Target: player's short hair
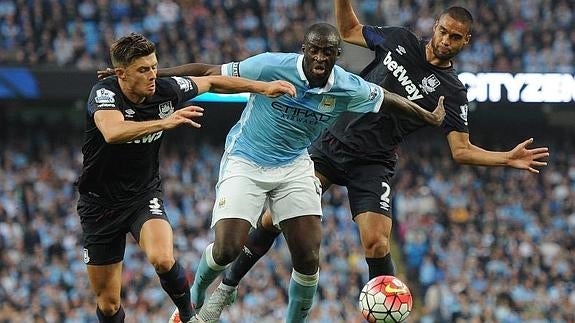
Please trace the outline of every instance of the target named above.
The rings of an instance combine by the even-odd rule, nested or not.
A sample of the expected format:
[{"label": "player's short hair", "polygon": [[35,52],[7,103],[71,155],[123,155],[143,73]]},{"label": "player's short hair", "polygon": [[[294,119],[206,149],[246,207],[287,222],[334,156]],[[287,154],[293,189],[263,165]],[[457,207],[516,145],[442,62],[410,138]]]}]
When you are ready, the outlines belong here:
[{"label": "player's short hair", "polygon": [[304,37],[304,42],[311,42],[314,38],[318,37],[328,37],[328,42],[333,43],[334,46],[339,46],[341,42],[341,38],[339,33],[336,27],[328,23],[316,23],[307,28]]},{"label": "player's short hair", "polygon": [[153,43],[142,35],[138,33],[131,33],[131,34],[121,37],[112,44],[110,50],[111,62],[114,67],[125,67],[131,64],[135,59],[153,54],[156,50],[154,43]]},{"label": "player's short hair", "polygon": [[471,33],[473,25],[473,17],[469,10],[465,8],[458,6],[453,6],[446,9],[440,14],[439,18],[440,18],[445,15],[448,15],[452,18],[468,26],[469,28],[469,32],[467,33]]}]

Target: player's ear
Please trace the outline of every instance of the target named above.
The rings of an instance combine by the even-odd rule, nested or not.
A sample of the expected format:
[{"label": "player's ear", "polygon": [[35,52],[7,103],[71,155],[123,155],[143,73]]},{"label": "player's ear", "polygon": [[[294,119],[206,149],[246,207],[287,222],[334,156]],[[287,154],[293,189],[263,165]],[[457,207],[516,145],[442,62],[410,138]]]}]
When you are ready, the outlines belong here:
[{"label": "player's ear", "polygon": [[464,38],[464,46],[468,45],[471,39],[471,35],[469,32]]},{"label": "player's ear", "polygon": [[125,80],[126,78],[126,74],[124,69],[122,68],[115,68],[114,71],[115,71],[115,75],[120,79]]},{"label": "player's ear", "polygon": [[301,48],[302,52],[306,51],[305,50],[305,45],[302,45]]},{"label": "player's ear", "polygon": [[339,57],[342,53],[342,48],[338,47],[337,52],[337,56]]}]

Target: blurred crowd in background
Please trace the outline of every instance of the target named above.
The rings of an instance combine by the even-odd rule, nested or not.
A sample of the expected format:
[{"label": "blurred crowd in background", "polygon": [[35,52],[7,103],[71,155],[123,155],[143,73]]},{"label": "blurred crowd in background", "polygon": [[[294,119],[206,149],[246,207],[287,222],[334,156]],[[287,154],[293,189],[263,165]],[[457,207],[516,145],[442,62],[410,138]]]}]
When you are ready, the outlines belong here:
[{"label": "blurred crowd in background", "polygon": [[[395,183],[396,255],[400,278],[407,282],[416,300],[415,310],[408,322],[492,322],[567,323],[575,321],[575,155],[573,137],[551,136],[538,143],[550,145],[554,155],[547,168],[538,176],[519,170],[477,168],[457,166],[451,159],[447,146],[440,136],[410,139],[403,147]],[[25,322],[72,323],[96,322],[94,298],[89,289],[82,259],[80,226],[75,209],[76,193],[73,185],[81,165],[80,141],[67,131],[37,126],[32,130],[17,126],[8,135],[9,141],[0,144],[0,322],[16,322],[15,318],[25,318]],[[178,257],[192,277],[203,249],[214,237],[209,225],[220,156],[223,147],[189,139],[184,146],[168,135],[162,155],[161,170],[164,182],[166,210],[175,230],[175,241]],[[367,270],[355,226],[351,220],[345,188],[336,187],[324,195],[324,237],[321,252],[321,280],[310,323],[360,322],[358,303],[359,290],[367,279]],[[290,275],[290,257],[282,238],[240,285],[239,301],[224,311],[222,323],[279,322],[285,316],[286,290]],[[165,322],[172,310],[171,302],[160,287],[156,274],[130,237],[125,256],[123,279],[123,299],[128,322]],[[499,138],[499,143],[502,149],[513,144]]]},{"label": "blurred crowd in background", "polygon": [[[323,0],[0,0],[0,64],[22,64],[53,68],[72,68],[91,70],[109,65],[108,47],[113,40],[133,31],[143,33],[157,44],[160,67],[173,66],[194,61],[217,64],[238,60],[266,51],[299,52],[305,28],[315,22],[322,21],[334,23],[333,1]],[[541,72],[574,73],[575,2],[567,0],[462,0],[457,2],[444,0],[356,0],[353,6],[364,24],[407,26],[423,38],[429,36],[437,14],[451,4],[463,5],[471,11],[476,21],[471,46],[457,60],[458,71]],[[352,65],[353,58],[340,62]],[[354,71],[362,66],[348,66]]]}]

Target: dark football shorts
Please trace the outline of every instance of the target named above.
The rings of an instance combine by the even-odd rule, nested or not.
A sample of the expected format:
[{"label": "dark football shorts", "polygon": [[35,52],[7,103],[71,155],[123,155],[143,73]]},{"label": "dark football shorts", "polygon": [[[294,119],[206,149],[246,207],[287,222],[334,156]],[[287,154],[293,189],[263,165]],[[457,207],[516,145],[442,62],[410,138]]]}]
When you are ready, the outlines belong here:
[{"label": "dark football shorts", "polygon": [[314,163],[315,171],[321,174],[334,184],[347,187],[350,208],[352,213],[352,218],[359,214],[370,211],[391,217],[392,211],[392,192],[391,183],[394,173],[394,168],[381,163],[364,161],[347,157],[341,159],[342,143],[337,140],[330,140],[330,142],[316,143],[308,149],[310,155]]},{"label": "dark football shorts", "polygon": [[138,243],[139,241],[139,235],[142,227],[145,222],[151,219],[163,219],[169,222],[164,207],[160,192],[155,192],[144,198],[136,201],[128,206],[112,209],[104,207],[101,203],[94,202],[90,199],[80,198],[77,205],[77,210],[80,217],[83,234],[83,262],[90,265],[106,265],[116,263],[123,261],[126,242],[126,235],[129,231]]}]

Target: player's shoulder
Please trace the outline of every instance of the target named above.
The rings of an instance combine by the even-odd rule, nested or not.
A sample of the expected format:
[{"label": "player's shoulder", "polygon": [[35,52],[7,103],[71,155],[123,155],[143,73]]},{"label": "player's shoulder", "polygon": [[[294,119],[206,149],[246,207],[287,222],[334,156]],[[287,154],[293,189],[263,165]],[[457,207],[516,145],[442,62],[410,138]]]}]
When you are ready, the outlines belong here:
[{"label": "player's shoulder", "polygon": [[104,88],[111,91],[117,92],[121,91],[118,81],[118,80],[117,76],[110,76],[98,81],[93,85],[92,89],[95,90],[97,89]]},{"label": "player's shoulder", "polygon": [[[452,68],[437,76],[440,76],[439,82],[441,83],[442,89],[439,93],[447,98],[449,97],[455,100],[459,104],[463,104],[467,103],[467,89],[465,85],[461,81],[458,77],[455,69]],[[425,86],[426,79],[424,79],[421,84]]]},{"label": "player's shoulder", "polygon": [[404,38],[411,39],[416,41],[420,38],[416,34],[409,29],[405,27],[401,26],[364,26],[369,30],[379,33],[392,36],[398,38]]},{"label": "player's shoulder", "polygon": [[368,82],[358,75],[348,71],[341,67],[335,64],[334,68],[335,78],[335,82],[336,86],[340,91],[344,91],[349,93],[366,91],[371,88],[372,83]]},{"label": "player's shoulder", "polygon": [[92,87],[90,95],[90,99],[94,99],[96,103],[102,102],[113,103],[117,97],[121,97],[121,89],[119,85],[118,80],[116,76],[110,76],[95,83]]},{"label": "player's shoulder", "polygon": [[285,65],[297,60],[299,54],[294,53],[272,52],[265,52],[254,56],[254,58],[258,58],[260,60],[265,61],[266,65],[273,65],[278,66]]},{"label": "player's shoulder", "polygon": [[162,77],[156,79],[156,89],[155,96],[160,98],[163,100],[171,100],[175,98],[181,99],[181,95],[187,96],[191,93],[194,97],[197,93],[197,85],[191,77],[185,76],[172,76],[168,77]]},{"label": "player's shoulder", "polygon": [[467,91],[467,89],[460,79],[459,79],[457,70],[452,66],[450,69],[446,70],[443,76],[445,78],[452,89],[460,91]]},{"label": "player's shoulder", "polygon": [[348,71],[342,67],[338,65],[334,65],[333,72],[335,77],[335,81],[340,83],[340,85],[350,85],[357,86],[362,84],[363,83],[367,82],[362,78],[358,75]]}]

